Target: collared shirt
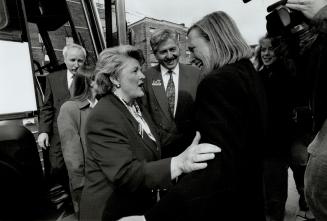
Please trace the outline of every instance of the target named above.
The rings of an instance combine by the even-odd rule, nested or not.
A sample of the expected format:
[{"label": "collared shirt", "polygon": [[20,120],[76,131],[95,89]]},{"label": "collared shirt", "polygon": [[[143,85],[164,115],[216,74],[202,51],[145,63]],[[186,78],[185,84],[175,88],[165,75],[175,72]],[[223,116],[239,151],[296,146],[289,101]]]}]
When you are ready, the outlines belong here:
[{"label": "collared shirt", "polygon": [[67,77],[68,87],[69,89],[73,81],[73,78],[74,74],[72,74],[67,68]]},{"label": "collared shirt", "polygon": [[[173,73],[172,75],[174,83],[175,89],[175,99],[174,112],[174,116],[176,113],[176,111],[178,99],[178,94],[179,76],[179,64],[177,64],[175,68],[171,70]],[[160,64],[160,68],[162,77],[165,90],[167,89],[167,87],[170,76],[168,72],[168,69],[161,65]]]},{"label": "collared shirt", "polygon": [[87,99],[90,105],[90,108],[94,108],[95,106],[98,102],[97,98],[96,100],[95,98],[94,101],[89,100],[91,99]]},{"label": "collared shirt", "polygon": [[139,124],[138,132],[141,137],[143,138],[143,132],[145,132],[148,136],[149,138],[155,142],[156,140],[151,131],[147,123],[143,117],[139,107],[136,101],[131,105],[132,104],[129,104],[125,101],[119,96],[115,93],[114,94],[125,106],[134,118]]}]

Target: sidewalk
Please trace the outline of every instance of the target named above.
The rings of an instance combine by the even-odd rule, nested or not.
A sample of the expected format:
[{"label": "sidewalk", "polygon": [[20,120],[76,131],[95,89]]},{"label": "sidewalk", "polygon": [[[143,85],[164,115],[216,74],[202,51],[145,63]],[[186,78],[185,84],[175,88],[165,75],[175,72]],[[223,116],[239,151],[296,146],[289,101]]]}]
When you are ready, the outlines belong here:
[{"label": "sidewalk", "polygon": [[306,214],[305,212],[299,210],[298,202],[299,198],[299,196],[297,192],[293,177],[293,174],[291,169],[289,169],[288,172],[288,198],[286,204],[286,210],[285,214],[284,221],[302,221],[306,219],[302,218],[306,216],[309,218],[313,218],[311,214],[309,213]]},{"label": "sidewalk", "polygon": [[[299,196],[296,189],[293,177],[292,171],[290,168],[288,171],[289,176],[288,177],[288,198],[286,204],[286,209],[284,221],[304,221],[305,219],[301,217],[305,217],[305,212],[301,211],[299,211],[298,200],[299,200]],[[74,215],[64,217],[60,216],[56,221],[77,221]]]}]

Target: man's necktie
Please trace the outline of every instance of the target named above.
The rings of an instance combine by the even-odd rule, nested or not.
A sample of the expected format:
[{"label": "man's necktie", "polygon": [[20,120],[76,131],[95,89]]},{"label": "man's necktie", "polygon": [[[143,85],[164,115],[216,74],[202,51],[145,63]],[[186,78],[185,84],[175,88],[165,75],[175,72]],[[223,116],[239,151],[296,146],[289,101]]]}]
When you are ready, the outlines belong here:
[{"label": "man's necktie", "polygon": [[167,72],[169,75],[169,79],[166,90],[166,94],[168,101],[169,109],[172,116],[174,117],[174,113],[175,97],[175,87],[172,74],[174,73],[170,70]]}]

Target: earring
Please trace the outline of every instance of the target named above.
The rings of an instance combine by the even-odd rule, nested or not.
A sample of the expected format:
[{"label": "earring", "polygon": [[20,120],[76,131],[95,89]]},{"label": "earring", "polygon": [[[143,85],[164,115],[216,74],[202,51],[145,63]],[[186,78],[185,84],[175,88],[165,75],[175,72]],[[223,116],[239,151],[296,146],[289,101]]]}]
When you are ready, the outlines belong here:
[{"label": "earring", "polygon": [[118,83],[115,85],[117,88],[120,88],[121,85]]}]

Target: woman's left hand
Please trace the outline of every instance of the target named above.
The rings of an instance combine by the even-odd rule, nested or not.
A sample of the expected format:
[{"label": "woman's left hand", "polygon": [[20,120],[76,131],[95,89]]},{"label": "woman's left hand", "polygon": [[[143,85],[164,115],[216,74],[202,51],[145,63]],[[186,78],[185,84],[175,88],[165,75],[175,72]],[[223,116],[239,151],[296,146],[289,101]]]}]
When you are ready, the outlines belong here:
[{"label": "woman's left hand", "polygon": [[326,0],[288,0],[286,6],[292,9],[300,11],[304,14],[307,18],[312,19],[319,11],[321,9],[327,4]]}]

